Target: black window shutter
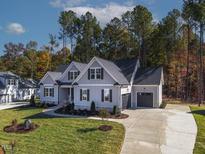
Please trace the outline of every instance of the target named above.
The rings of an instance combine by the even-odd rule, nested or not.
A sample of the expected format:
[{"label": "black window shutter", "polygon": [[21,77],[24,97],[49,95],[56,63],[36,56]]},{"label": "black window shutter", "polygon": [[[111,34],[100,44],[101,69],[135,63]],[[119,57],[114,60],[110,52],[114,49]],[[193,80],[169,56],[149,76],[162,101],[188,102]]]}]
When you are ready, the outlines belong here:
[{"label": "black window shutter", "polygon": [[101,69],[101,77],[102,81],[104,77],[104,71],[102,67]]},{"label": "black window shutter", "polygon": [[90,80],[90,69],[88,69],[88,80]]},{"label": "black window shutter", "polygon": [[80,73],[80,71],[78,71],[78,76]]},{"label": "black window shutter", "polygon": [[112,90],[110,88],[110,102],[112,102]]},{"label": "black window shutter", "polygon": [[87,89],[87,101],[90,101],[90,96],[89,89]]},{"label": "black window shutter", "polygon": [[70,80],[70,72],[68,72],[68,80]]},{"label": "black window shutter", "polygon": [[104,101],[104,89],[102,89],[101,94],[101,99],[103,103]]},{"label": "black window shutter", "polygon": [[45,96],[45,91],[46,89],[44,87],[44,98]]},{"label": "black window shutter", "polygon": [[71,88],[71,99],[74,99],[74,88]]},{"label": "black window shutter", "polygon": [[82,89],[80,89],[80,101],[82,101]]}]

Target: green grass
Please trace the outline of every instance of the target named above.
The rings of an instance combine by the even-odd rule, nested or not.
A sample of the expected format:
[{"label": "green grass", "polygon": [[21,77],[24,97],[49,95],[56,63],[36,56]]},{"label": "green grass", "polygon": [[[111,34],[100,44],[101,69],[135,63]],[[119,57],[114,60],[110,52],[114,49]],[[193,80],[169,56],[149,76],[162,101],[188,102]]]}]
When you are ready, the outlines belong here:
[{"label": "green grass", "polygon": [[[55,154],[53,153],[60,154],[66,153],[73,154],[96,154],[94,153],[103,154],[119,154],[120,152],[124,137],[125,132],[124,127],[120,124],[112,122],[83,119],[54,118],[44,117],[41,113],[42,109],[38,108],[21,108],[17,109],[1,110],[0,113],[0,144],[8,144],[12,140],[16,140],[15,154]],[[17,119],[19,123],[24,121],[24,118],[28,118],[28,117],[32,119],[32,121],[40,126],[38,129],[32,132],[24,134],[7,133],[3,132],[4,126],[9,125],[13,119]],[[113,126],[113,130],[109,132],[102,132],[96,129],[99,126],[106,123]]]},{"label": "green grass", "polygon": [[190,106],[192,107],[190,107],[195,119],[198,129],[198,130],[195,146],[194,150],[194,154],[205,154],[205,109],[204,105],[203,107]]}]

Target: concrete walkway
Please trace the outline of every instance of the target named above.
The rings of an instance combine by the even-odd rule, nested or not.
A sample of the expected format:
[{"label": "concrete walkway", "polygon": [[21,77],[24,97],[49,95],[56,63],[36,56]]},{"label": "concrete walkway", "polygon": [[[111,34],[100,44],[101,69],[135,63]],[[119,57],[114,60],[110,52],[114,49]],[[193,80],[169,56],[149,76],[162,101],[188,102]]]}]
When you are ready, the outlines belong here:
[{"label": "concrete walkway", "polygon": [[11,103],[4,103],[0,104],[0,110],[8,109],[17,107],[24,106],[29,104],[29,102],[13,102]]},{"label": "concrete walkway", "polygon": [[[192,154],[195,142],[197,131],[197,127],[194,119],[192,115],[188,106],[176,105],[167,105],[166,109],[148,109],[126,110],[122,112],[129,114],[129,118],[117,120],[111,119],[108,120],[121,123],[125,126],[126,130],[125,138],[121,153],[122,154]],[[68,115],[64,115],[53,113],[58,107],[53,108],[47,109],[43,111],[47,115],[67,117],[74,117]],[[98,118],[91,118],[92,119],[100,119]],[[81,117],[79,116],[74,116],[75,117]]]}]

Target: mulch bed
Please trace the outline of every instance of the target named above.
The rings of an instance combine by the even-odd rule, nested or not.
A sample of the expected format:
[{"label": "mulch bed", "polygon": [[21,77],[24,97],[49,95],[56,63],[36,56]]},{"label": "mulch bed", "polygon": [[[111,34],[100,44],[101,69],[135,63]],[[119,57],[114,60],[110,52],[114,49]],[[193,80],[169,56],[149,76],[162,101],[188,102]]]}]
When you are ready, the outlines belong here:
[{"label": "mulch bed", "polygon": [[18,124],[14,126],[12,126],[12,125],[4,127],[3,131],[4,129],[4,132],[11,133],[26,133],[36,130],[39,126],[36,124],[32,124],[32,127],[29,129],[25,129],[24,124]]},{"label": "mulch bed", "polygon": [[[60,108],[56,110],[55,113],[69,115],[83,116],[92,117],[97,117],[101,118],[99,116],[99,112],[96,111],[96,113],[91,113],[90,111],[86,110],[78,110],[70,111],[66,111],[62,108]],[[117,114],[115,115],[111,114],[106,118],[115,119],[125,119],[129,117],[129,115],[121,113],[122,114]]]},{"label": "mulch bed", "polygon": [[109,131],[113,129],[113,127],[108,125],[102,125],[97,128],[101,131]]}]

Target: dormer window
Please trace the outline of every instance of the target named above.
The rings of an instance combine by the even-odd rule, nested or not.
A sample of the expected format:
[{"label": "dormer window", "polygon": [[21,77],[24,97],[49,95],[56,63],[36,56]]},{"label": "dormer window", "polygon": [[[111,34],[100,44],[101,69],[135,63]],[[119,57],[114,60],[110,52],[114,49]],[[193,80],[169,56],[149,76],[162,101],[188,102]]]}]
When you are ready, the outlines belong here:
[{"label": "dormer window", "polygon": [[8,79],[7,82],[8,80],[8,85],[16,85],[16,80],[14,79]]},{"label": "dormer window", "polygon": [[79,71],[69,71],[68,74],[68,80],[74,80],[78,77],[79,73]]},{"label": "dormer window", "polygon": [[88,78],[91,79],[103,79],[103,72],[102,68],[91,68],[87,71],[89,71],[88,75],[89,74]]}]

